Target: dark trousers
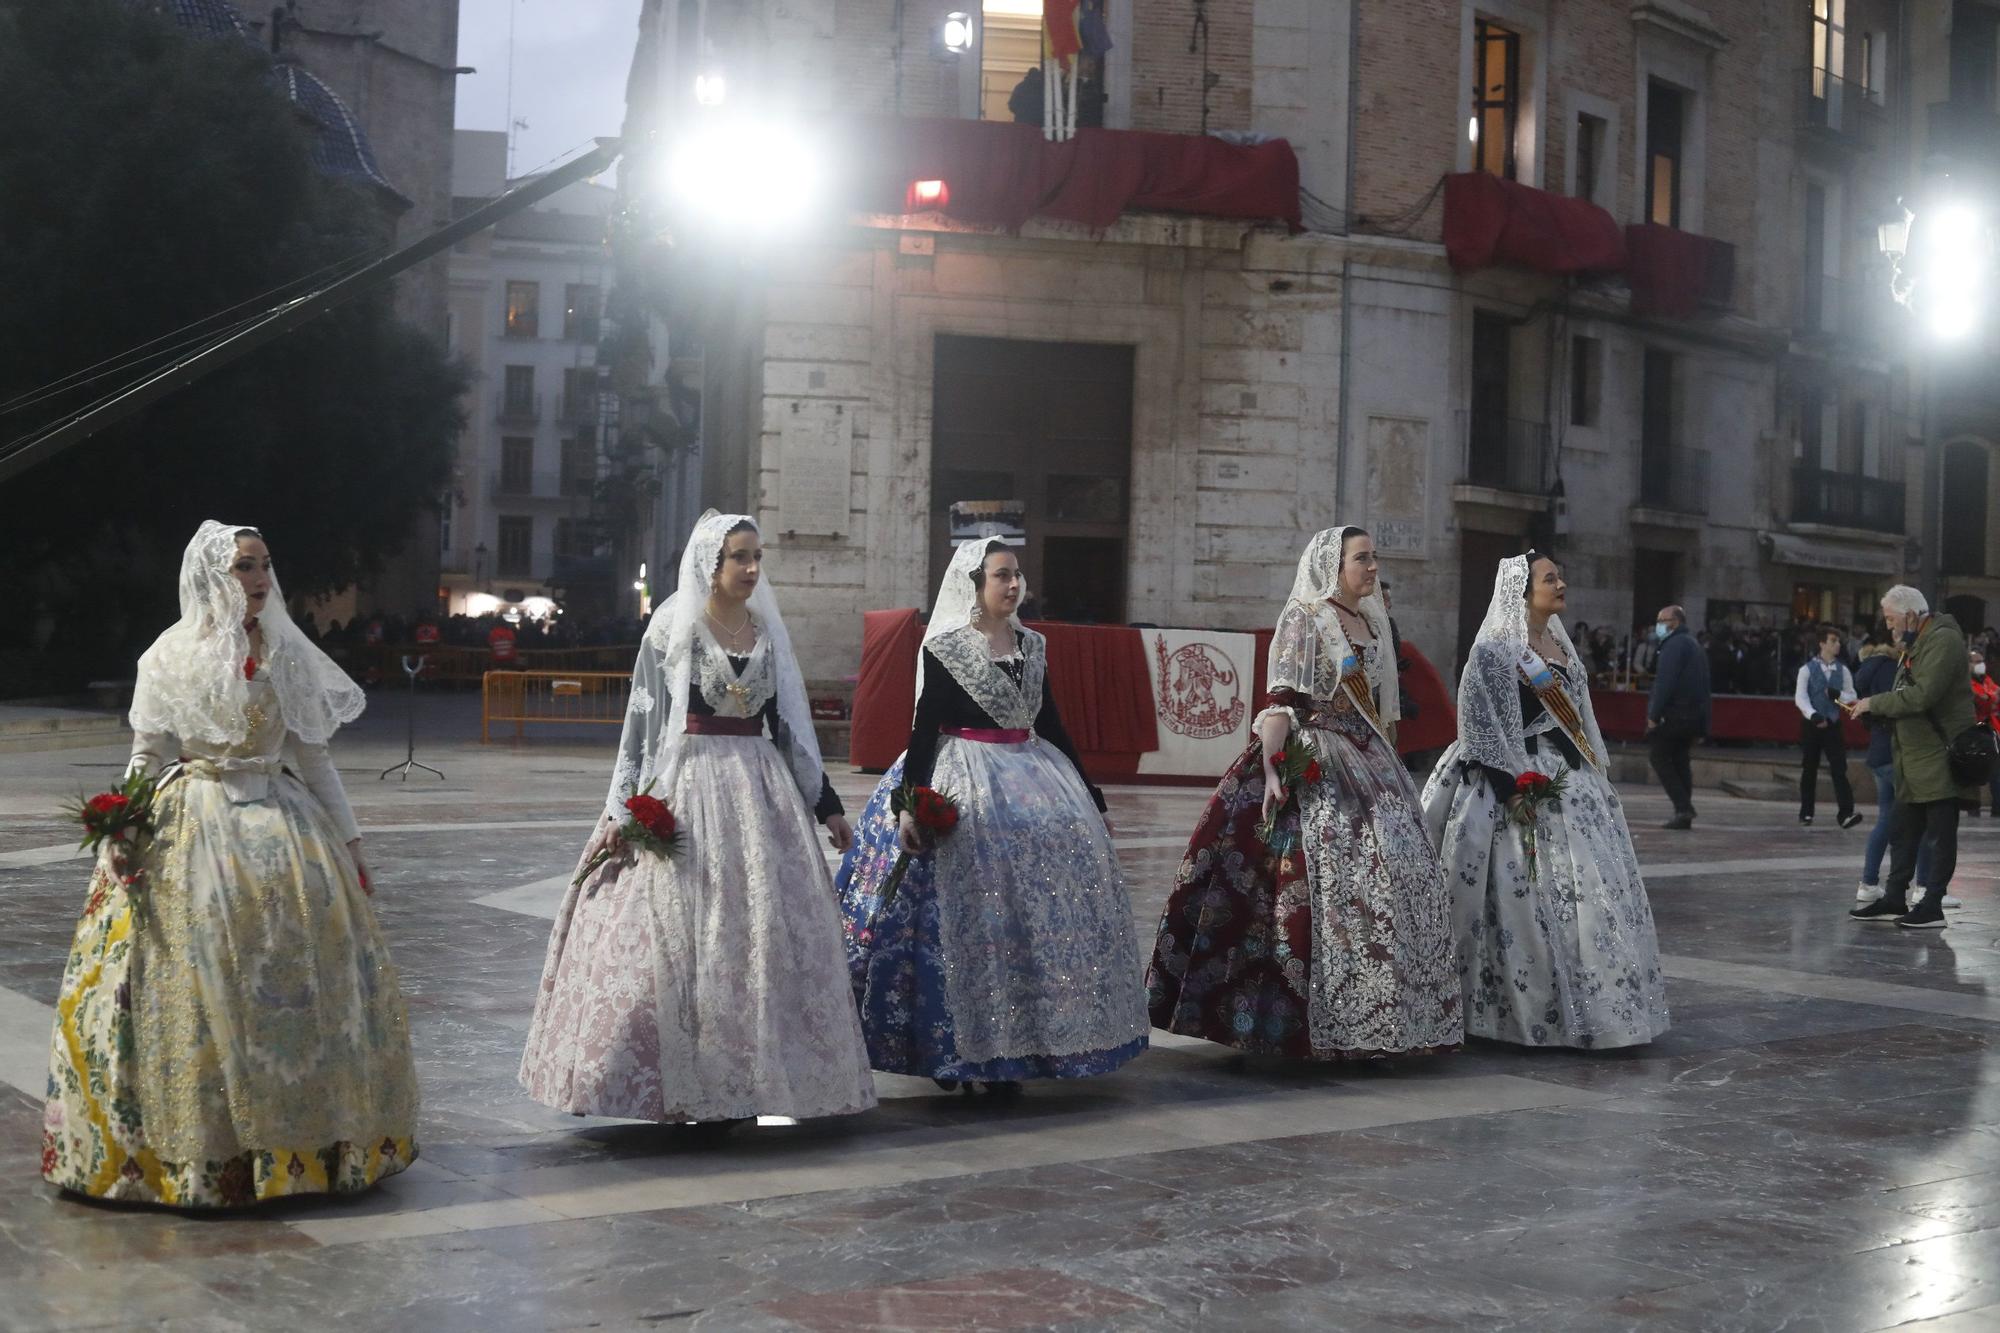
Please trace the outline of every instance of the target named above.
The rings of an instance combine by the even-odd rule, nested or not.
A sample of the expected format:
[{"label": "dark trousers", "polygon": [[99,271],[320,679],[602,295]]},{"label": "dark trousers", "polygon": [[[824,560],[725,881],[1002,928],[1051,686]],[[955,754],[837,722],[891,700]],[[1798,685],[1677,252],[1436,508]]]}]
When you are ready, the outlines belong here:
[{"label": "dark trousers", "polygon": [[1840,818],[1844,819],[1854,811],[1854,798],[1847,771],[1844,741],[1839,724],[1830,722],[1823,727],[1802,719],[1801,738],[1803,757],[1800,784],[1800,815],[1809,817],[1814,814],[1817,782],[1822,756],[1829,768]]},{"label": "dark trousers", "polygon": [[1890,903],[1907,902],[1907,891],[1914,878],[1920,847],[1927,837],[1933,840],[1930,859],[1930,883],[1926,884],[1926,902],[1934,902],[1944,895],[1954,874],[1957,853],[1956,844],[1960,813],[1956,798],[1920,803],[1897,803],[1894,812],[1894,823],[1891,839],[1891,867],[1884,885],[1884,900]]},{"label": "dark trousers", "polygon": [[1697,729],[1669,720],[1656,725],[1649,737],[1650,762],[1663,789],[1670,799],[1677,814],[1693,815],[1691,751],[1699,736]]}]

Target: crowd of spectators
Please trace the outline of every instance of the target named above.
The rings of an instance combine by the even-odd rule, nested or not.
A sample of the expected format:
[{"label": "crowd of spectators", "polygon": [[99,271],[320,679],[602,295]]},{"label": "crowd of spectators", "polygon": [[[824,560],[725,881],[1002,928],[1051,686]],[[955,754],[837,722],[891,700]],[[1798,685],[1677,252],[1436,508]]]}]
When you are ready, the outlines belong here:
[{"label": "crowd of spectators", "polygon": [[[1802,620],[1779,628],[1713,622],[1694,635],[1708,662],[1712,692],[1719,694],[1790,697],[1800,669],[1818,650],[1819,622]],[[1606,686],[1644,685],[1655,671],[1658,647],[1649,625],[1642,624],[1622,633],[1580,622],[1571,629],[1572,638],[1598,684]],[[1858,623],[1840,628],[1843,640],[1837,660],[1851,671],[1859,670],[1867,643],[1888,641],[1881,624]],[[2000,647],[2000,631],[1990,626],[1968,634],[1970,646],[1990,659]]]}]

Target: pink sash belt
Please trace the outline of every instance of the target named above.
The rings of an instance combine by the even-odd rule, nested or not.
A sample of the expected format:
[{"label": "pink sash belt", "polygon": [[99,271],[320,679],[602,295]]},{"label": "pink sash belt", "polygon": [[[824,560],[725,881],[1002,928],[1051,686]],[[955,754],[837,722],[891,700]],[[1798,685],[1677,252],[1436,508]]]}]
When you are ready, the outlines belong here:
[{"label": "pink sash belt", "polygon": [[1016,744],[1023,743],[1030,739],[1031,731],[1027,729],[957,728],[941,728],[943,735],[984,744]]}]

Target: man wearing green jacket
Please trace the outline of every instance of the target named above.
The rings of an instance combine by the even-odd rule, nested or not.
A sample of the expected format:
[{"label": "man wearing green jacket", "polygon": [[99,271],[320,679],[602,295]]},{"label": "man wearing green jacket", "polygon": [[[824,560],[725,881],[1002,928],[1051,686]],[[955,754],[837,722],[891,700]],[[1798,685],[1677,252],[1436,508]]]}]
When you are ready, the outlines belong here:
[{"label": "man wearing green jacket", "polygon": [[[1891,724],[1896,795],[1892,831],[1892,864],[1881,899],[1849,913],[1857,921],[1891,921],[1906,929],[1940,929],[1946,924],[1941,903],[1955,870],[1960,798],[1972,792],[1952,782],[1947,740],[1975,724],[1966,638],[1951,615],[1932,614],[1922,593],[1900,584],[1883,595],[1880,609],[1891,634],[1902,646],[1902,657],[1892,690],[1859,701],[1851,709],[1855,717],[1870,714]],[[1907,892],[1914,876],[1918,849],[1927,835],[1934,840],[1931,881],[1915,908],[1907,907]]]}]

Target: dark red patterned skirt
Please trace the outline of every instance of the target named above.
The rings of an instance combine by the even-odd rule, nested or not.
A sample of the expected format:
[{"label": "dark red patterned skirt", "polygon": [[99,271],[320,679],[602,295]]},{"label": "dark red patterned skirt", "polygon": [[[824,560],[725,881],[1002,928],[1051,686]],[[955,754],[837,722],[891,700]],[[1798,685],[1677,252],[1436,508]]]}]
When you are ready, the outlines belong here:
[{"label": "dark red patterned skirt", "polygon": [[[1452,1051],[1462,1038],[1449,906],[1441,869],[1418,820],[1416,794],[1392,749],[1371,733],[1358,739],[1315,728],[1311,733],[1322,761],[1323,780],[1280,811],[1274,842],[1289,849],[1279,857],[1258,836],[1263,788],[1260,744],[1254,740],[1221,779],[1193,834],[1161,922],[1147,981],[1151,1022],[1157,1028],[1258,1053],[1324,1060]],[[1314,986],[1343,992],[1321,998],[1320,1043],[1314,1041]],[[1349,955],[1313,965],[1316,939]],[[1322,875],[1309,874],[1308,854],[1322,856]],[[1316,897],[1320,911],[1343,919],[1315,924]],[[1354,1022],[1328,1022],[1327,1014],[1353,1016]]]}]

